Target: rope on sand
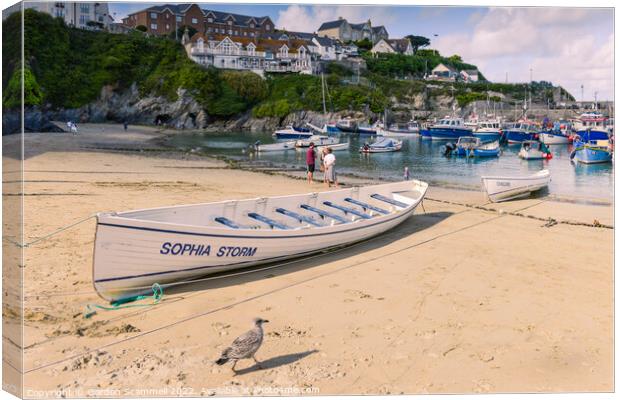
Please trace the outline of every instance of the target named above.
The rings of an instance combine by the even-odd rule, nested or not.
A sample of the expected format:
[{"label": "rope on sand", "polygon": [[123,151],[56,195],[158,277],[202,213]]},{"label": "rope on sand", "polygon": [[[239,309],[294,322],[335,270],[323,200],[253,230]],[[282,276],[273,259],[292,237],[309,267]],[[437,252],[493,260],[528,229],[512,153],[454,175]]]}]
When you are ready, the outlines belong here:
[{"label": "rope on sand", "polygon": [[[158,304],[163,297],[163,288],[157,283],[153,283],[152,288],[153,294],[149,296],[143,295],[132,296],[114,301],[110,303],[110,306],[105,306],[97,304],[87,304],[87,311],[84,315],[84,318],[89,318],[97,313],[96,309],[111,311],[128,308],[151,307]],[[128,303],[145,299],[153,299],[152,303],[148,304],[126,304]]]},{"label": "rope on sand", "polygon": [[69,225],[62,227],[55,231],[24,244],[20,244],[14,241],[8,240],[17,246],[22,248],[26,248],[36,243],[40,242],[71,228],[83,223],[91,219],[96,217],[96,214],[93,214]]},{"label": "rope on sand", "polygon": [[591,224],[583,222],[564,220],[559,220],[549,217],[545,218],[532,215],[526,215],[520,212],[521,211],[534,206],[541,204],[544,200],[539,203],[522,208],[511,212],[485,207],[486,204],[480,206],[472,204],[462,203],[425,197],[426,200],[469,208],[502,214],[503,215],[508,215],[532,219],[544,222],[546,223],[541,227],[550,227],[559,224],[563,224],[577,226],[581,226],[610,229],[614,229],[613,225],[602,224],[598,220],[594,220]]}]

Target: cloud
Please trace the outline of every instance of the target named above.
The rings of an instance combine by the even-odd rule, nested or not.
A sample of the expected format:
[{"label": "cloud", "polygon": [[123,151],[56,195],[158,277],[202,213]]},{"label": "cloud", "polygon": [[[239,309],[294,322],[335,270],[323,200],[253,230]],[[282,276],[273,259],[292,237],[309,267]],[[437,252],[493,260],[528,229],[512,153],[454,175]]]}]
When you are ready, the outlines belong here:
[{"label": "cloud", "polygon": [[443,55],[459,54],[465,60],[477,65],[489,80],[496,81],[504,81],[507,72],[509,81],[529,81],[531,67],[534,80],[546,80],[563,86],[576,97],[580,97],[580,85],[584,84],[584,98],[592,99],[596,90],[600,99],[613,99],[613,11],[609,9],[563,8],[490,8],[482,15],[472,19],[472,31],[443,35],[435,40],[433,44]]},{"label": "cloud", "polygon": [[389,24],[395,21],[396,16],[390,12],[390,7],[358,6],[311,6],[291,5],[284,10],[278,12],[278,17],[275,23],[279,28],[291,31],[316,32],[322,23],[338,19],[340,17],[347,19],[350,23],[359,23],[371,19],[373,26],[383,25],[387,25],[389,31]]}]

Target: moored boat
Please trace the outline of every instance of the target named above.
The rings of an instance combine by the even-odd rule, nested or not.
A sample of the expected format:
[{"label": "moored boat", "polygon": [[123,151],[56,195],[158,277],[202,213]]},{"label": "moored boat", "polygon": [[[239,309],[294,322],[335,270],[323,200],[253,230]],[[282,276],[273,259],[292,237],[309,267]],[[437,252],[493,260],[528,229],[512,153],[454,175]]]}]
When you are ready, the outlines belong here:
[{"label": "moored boat", "polygon": [[575,136],[574,144],[574,148],[570,155],[570,159],[586,164],[594,164],[611,162],[613,158],[613,150],[607,133],[599,131],[591,131],[583,131]]},{"label": "moored boat", "polygon": [[308,138],[314,135],[310,129],[306,128],[298,127],[291,125],[287,127],[282,129],[280,129],[275,131],[273,135],[275,137],[278,139],[303,139]]},{"label": "moored boat", "polygon": [[370,144],[365,144],[358,150],[362,153],[378,153],[393,152],[401,150],[403,142],[402,141],[390,138],[382,138]]},{"label": "moored boat", "polygon": [[295,149],[295,141],[284,141],[282,142],[278,142],[270,144],[261,144],[258,142],[254,144],[254,149],[259,152],[265,152],[282,151]]},{"label": "moored boat", "polygon": [[434,140],[455,140],[463,136],[473,136],[472,132],[472,128],[465,126],[462,118],[444,118],[437,123],[431,126],[428,130],[428,135]]},{"label": "moored boat", "polygon": [[508,144],[519,144],[527,140],[533,140],[537,138],[537,134],[538,130],[535,124],[531,122],[525,121],[518,121],[520,122],[510,123],[506,124],[502,131],[505,138]]},{"label": "moored boat", "polygon": [[543,143],[547,145],[553,145],[568,144],[571,140],[569,136],[559,130],[552,130],[539,133],[539,140]]},{"label": "moored boat", "polygon": [[502,134],[500,122],[496,120],[488,120],[486,121],[480,121],[477,126],[473,133],[474,136],[481,139],[483,142],[500,140]]},{"label": "moored boat", "polygon": [[156,283],[164,287],[168,284],[188,281],[215,273],[298,257],[357,242],[380,234],[398,225],[411,216],[427,191],[428,184],[417,180],[297,195],[167,207],[115,213],[98,213],[97,218],[93,262],[93,284],[98,294],[106,300],[120,300],[150,291],[151,286]]},{"label": "moored boat", "polygon": [[550,179],[550,175],[549,170],[545,169],[534,174],[526,176],[485,176],[481,177],[484,188],[489,198],[493,202],[498,202],[520,198],[529,196],[533,192],[548,186]]},{"label": "moored boat", "polygon": [[295,146],[301,148],[309,147],[311,142],[316,146],[336,144],[339,142],[339,138],[320,135],[315,135],[305,139],[300,139],[295,142]]},{"label": "moored boat", "polygon": [[494,157],[499,156],[500,152],[499,140],[483,143],[478,137],[462,137],[458,139],[457,144],[449,143],[442,147],[442,154],[447,155],[452,155],[470,157]]},{"label": "moored boat", "polygon": [[338,143],[334,144],[317,146],[318,149],[325,147],[329,148],[333,151],[339,151],[348,150],[350,147],[350,142],[348,141],[346,142]]},{"label": "moored boat", "polygon": [[526,160],[530,160],[551,159],[552,155],[548,148],[545,144],[538,141],[530,140],[522,142],[521,148],[518,154],[519,157]]}]

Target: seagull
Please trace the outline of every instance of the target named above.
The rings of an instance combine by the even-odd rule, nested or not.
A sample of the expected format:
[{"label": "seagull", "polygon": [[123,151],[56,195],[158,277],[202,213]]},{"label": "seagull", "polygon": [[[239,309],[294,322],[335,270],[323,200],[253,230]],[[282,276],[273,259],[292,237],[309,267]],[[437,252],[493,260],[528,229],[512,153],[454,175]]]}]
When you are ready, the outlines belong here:
[{"label": "seagull", "polygon": [[232,359],[233,362],[232,369],[236,374],[235,366],[238,360],[251,358],[260,366],[259,361],[255,358],[255,354],[261,346],[263,339],[263,331],[262,324],[270,321],[259,318],[253,319],[254,325],[253,329],[250,330],[235,339],[232,344],[223,351],[219,359],[214,362],[218,365],[223,365]]}]

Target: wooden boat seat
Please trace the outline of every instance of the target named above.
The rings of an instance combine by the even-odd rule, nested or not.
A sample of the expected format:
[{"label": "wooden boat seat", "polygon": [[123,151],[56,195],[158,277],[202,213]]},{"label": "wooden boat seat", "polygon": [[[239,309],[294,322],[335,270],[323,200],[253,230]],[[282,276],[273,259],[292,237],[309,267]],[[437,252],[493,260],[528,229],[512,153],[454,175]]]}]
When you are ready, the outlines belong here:
[{"label": "wooden boat seat", "polygon": [[255,219],[268,225],[273,229],[273,228],[277,228],[282,230],[286,230],[291,229],[291,228],[283,224],[264,216],[253,212],[252,213],[248,213],[248,217]]},{"label": "wooden boat seat", "polygon": [[289,217],[293,218],[297,220],[301,223],[301,222],[305,222],[314,226],[319,227],[325,226],[323,224],[319,223],[312,218],[307,216],[302,215],[282,208],[277,208],[276,211],[277,212]]},{"label": "wooden boat seat", "polygon": [[227,218],[223,217],[216,217],[214,220],[217,222],[227,226],[234,229],[239,229],[242,227],[233,221]]},{"label": "wooden boat seat", "polygon": [[370,197],[387,203],[395,206],[403,208],[407,208],[408,206],[407,204],[387,197],[379,194],[372,194]]},{"label": "wooden boat seat", "polygon": [[341,223],[345,223],[349,222],[349,221],[337,215],[328,212],[321,209],[316,208],[306,204],[301,204],[300,207],[304,209],[315,213],[319,215],[323,218],[327,217],[332,219]]},{"label": "wooden boat seat", "polygon": [[324,201],[323,204],[330,207],[340,210],[345,213],[345,215],[350,213],[351,214],[359,217],[365,219],[369,219],[373,217],[369,215],[364,213],[363,213],[351,208],[336,204],[329,201]]},{"label": "wooden boat seat", "polygon": [[361,201],[350,198],[345,198],[345,202],[346,201],[359,206],[363,208],[365,210],[363,211],[370,210],[383,214],[389,214],[390,212],[386,210],[369,204]]}]

